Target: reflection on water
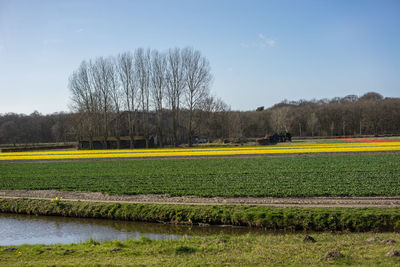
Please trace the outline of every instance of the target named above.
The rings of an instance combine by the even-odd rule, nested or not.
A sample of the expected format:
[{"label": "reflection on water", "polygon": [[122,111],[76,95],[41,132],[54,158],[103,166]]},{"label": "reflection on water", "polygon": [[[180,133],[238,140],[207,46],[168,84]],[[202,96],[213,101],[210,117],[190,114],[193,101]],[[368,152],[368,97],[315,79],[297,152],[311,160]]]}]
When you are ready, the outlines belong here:
[{"label": "reflection on water", "polygon": [[120,240],[145,236],[154,239],[171,239],[180,238],[185,235],[189,236],[200,235],[223,234],[235,235],[251,233],[268,233],[260,229],[243,227],[193,226],[136,222],[96,219],[73,218],[49,216],[40,216],[13,214],[4,214],[0,213],[0,245],[41,244],[70,243],[74,243],[87,241],[91,237],[97,241],[114,240]]}]

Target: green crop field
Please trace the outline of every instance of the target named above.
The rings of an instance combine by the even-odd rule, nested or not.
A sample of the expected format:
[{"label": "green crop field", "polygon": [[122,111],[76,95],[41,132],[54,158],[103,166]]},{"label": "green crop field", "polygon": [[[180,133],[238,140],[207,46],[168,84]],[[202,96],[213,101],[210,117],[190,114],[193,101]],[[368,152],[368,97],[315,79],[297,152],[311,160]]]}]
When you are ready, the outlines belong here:
[{"label": "green crop field", "polygon": [[214,196],[272,196],[276,197],[293,196],[351,196],[400,195],[400,154],[390,154],[354,155],[248,158],[236,158],[180,159],[158,160],[54,162],[0,163],[0,189],[49,189],[106,192],[112,194],[158,194],[181,195]]}]

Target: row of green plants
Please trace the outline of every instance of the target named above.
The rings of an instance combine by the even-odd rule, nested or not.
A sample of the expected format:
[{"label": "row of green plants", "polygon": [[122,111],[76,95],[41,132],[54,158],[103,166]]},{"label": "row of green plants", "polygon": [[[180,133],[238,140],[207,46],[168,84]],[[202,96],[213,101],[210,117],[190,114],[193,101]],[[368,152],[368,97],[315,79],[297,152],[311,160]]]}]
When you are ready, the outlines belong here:
[{"label": "row of green plants", "polygon": [[216,196],[236,197],[241,196],[267,196],[278,197],[301,196],[357,196],[400,195],[400,153],[391,154],[362,154],[322,156],[322,155],[287,157],[239,158],[207,158],[152,160],[122,160],[100,161],[58,162],[17,162],[0,164],[0,189],[51,189],[77,191],[90,191],[105,192],[111,194],[149,194],[192,195],[209,197]]},{"label": "row of green plants", "polygon": [[76,217],[93,218],[100,218],[149,222],[162,222],[180,224],[192,224],[229,225],[259,227],[274,230],[281,230],[296,231],[300,230],[321,231],[400,231],[400,209],[360,208],[283,208],[252,206],[214,206],[143,204],[78,202],[73,202],[58,200],[54,201],[29,199],[0,199],[0,212],[9,213]]}]

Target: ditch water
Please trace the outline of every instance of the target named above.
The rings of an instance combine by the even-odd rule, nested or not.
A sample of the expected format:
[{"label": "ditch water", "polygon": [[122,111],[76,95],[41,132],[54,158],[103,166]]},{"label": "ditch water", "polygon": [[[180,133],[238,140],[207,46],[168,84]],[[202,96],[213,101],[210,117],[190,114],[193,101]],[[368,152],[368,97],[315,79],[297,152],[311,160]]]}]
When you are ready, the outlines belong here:
[{"label": "ditch water", "polygon": [[92,238],[97,241],[116,240],[122,240],[130,238],[139,238],[143,236],[153,239],[176,239],[185,236],[199,236],[219,234],[234,235],[240,235],[249,233],[256,234],[265,234],[270,232],[262,229],[245,227],[198,226],[175,225],[171,224],[146,223],[98,219],[74,218],[50,216],[42,216],[11,214],[4,214],[0,213],[0,246],[28,244],[48,244],[63,243],[61,244],[84,242]]}]

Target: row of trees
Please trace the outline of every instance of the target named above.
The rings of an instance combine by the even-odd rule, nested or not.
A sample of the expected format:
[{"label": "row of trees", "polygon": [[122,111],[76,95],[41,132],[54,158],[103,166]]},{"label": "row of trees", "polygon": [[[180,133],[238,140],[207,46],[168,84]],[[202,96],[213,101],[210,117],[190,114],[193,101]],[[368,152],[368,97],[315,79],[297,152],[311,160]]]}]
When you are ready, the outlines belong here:
[{"label": "row of trees", "polygon": [[[101,57],[87,62],[83,61],[79,67],[71,76],[69,82],[69,87],[72,94],[73,110],[80,115],[78,127],[79,136],[91,140],[96,136],[102,136],[105,142],[110,135],[115,136],[118,140],[121,135],[129,135],[131,142],[131,147],[133,147],[135,135],[145,136],[147,147],[151,136],[155,136],[161,146],[166,142],[178,145],[180,128],[185,126],[188,143],[191,147],[194,134],[194,121],[195,113],[199,110],[203,110],[210,100],[209,89],[212,77],[208,60],[198,51],[191,48],[171,49],[166,52],[139,48],[132,53],[126,52],[114,57],[105,58]],[[180,117],[183,109],[186,115],[185,120]],[[166,120],[170,124],[165,127]]]},{"label": "row of trees", "polygon": [[74,127],[74,114],[60,113],[56,113],[48,115],[43,115],[36,111],[29,115],[10,113],[2,115],[0,113],[0,144],[6,145],[27,144],[50,143],[68,142],[76,140],[73,129]]},{"label": "row of trees", "polygon": [[[284,101],[268,109],[260,107],[255,111],[232,111],[223,101],[210,96],[206,97],[192,114],[192,130],[193,136],[214,140],[222,140],[239,141],[251,137],[259,137],[276,132],[289,132],[296,136],[349,136],[395,134],[400,135],[400,98],[386,98],[376,93],[368,93],[360,97],[352,95],[340,98],[307,101],[303,100],[292,102]],[[0,114],[0,144],[55,142],[75,141],[80,138],[86,138],[85,128],[91,125],[85,121],[84,113],[57,113],[49,115],[45,115],[35,112],[29,115],[15,114]],[[173,114],[170,109],[163,108],[159,114],[153,108],[148,112],[149,124],[149,135],[154,136],[158,133],[162,133],[166,141],[161,145],[173,145],[174,138],[170,129],[173,121]],[[118,131],[122,134],[129,134],[128,117],[134,115],[121,108],[119,117],[116,111],[108,113],[109,118],[120,118],[109,125],[108,129],[111,133]],[[180,112],[176,135],[177,143],[189,143],[187,131],[191,114],[187,108],[183,108]],[[141,118],[143,113],[138,111],[136,116]],[[116,124],[120,128],[113,128]]]},{"label": "row of trees", "polygon": [[289,102],[285,101],[276,105],[268,110],[269,118],[270,128],[278,132],[288,131],[297,136],[333,136],[395,134],[400,134],[400,98],[385,98],[381,95],[375,92],[371,92],[359,97],[355,95],[351,95],[341,98],[326,99],[309,101],[304,100]]}]

